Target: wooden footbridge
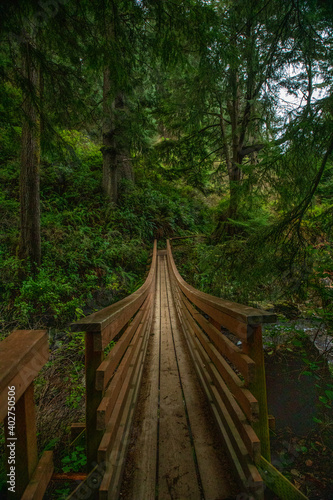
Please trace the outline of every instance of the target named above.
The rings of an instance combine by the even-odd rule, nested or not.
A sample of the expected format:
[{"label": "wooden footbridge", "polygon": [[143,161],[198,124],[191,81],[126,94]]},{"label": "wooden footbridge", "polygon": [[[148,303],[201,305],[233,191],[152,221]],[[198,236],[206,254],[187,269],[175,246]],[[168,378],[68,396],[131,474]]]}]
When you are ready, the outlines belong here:
[{"label": "wooden footbridge", "polygon": [[[73,499],[176,500],[264,499],[269,488],[276,494],[275,498],[290,500],[307,498],[270,464],[269,427],[262,342],[262,324],[276,321],[273,314],[234,303],[200,292],[185,282],[177,271],[169,242],[166,250],[158,250],[155,242],[149,274],[143,286],[130,296],[71,325],[74,331],[85,331],[86,397],[86,423],[73,426],[80,431],[85,428],[88,470],[69,498]],[[48,358],[47,335],[42,331],[15,331],[0,344],[0,396],[1,421],[5,419],[6,444],[16,446],[16,490],[8,492],[7,498],[37,499],[48,498],[46,488],[53,475],[53,452],[44,452],[38,462],[32,381]],[[8,407],[8,387],[15,393],[15,421]],[[113,339],[117,341],[111,351],[108,346]],[[10,464],[11,449],[8,445],[7,460]]]}]

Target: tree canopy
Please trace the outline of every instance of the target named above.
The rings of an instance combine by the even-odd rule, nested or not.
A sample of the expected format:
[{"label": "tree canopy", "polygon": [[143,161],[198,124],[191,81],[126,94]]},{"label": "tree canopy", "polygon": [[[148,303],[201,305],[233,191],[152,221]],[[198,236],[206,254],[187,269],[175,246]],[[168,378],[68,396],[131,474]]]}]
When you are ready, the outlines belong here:
[{"label": "tree canopy", "polygon": [[[66,138],[72,132],[85,133],[102,153],[101,186],[106,196],[105,202],[112,212],[124,202],[122,187],[154,172],[169,181],[191,186],[206,196],[215,193],[220,199],[210,235],[217,245],[227,238],[241,238],[252,233],[257,241],[271,241],[290,249],[288,262],[311,240],[310,231],[303,221],[316,201],[329,196],[333,145],[332,120],[332,9],[326,2],[311,0],[292,2],[241,0],[236,2],[195,0],[172,2],[143,0],[101,1],[59,0],[40,2],[26,0],[18,3],[1,2],[1,47],[0,51],[2,163],[4,167],[15,159],[20,165],[19,197],[20,221],[17,255],[22,264],[22,277],[29,267],[36,273],[43,261],[40,219],[40,179],[50,172],[54,162],[78,164],[75,149]],[[330,231],[329,216],[331,208],[328,203],[322,216],[326,231]]]}]

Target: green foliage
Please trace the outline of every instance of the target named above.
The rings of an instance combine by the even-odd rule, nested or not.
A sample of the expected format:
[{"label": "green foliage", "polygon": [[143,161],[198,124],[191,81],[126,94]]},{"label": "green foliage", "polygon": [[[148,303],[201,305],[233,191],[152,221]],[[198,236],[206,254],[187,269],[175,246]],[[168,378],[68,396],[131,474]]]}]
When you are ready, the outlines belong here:
[{"label": "green foliage", "polygon": [[137,236],[152,242],[154,238],[163,238],[170,237],[175,234],[180,235],[187,232],[192,233],[198,231],[205,226],[205,215],[208,213],[204,206],[196,197],[193,191],[191,197],[186,194],[186,188],[182,188],[173,183],[167,182],[160,178],[157,185],[155,180],[147,180],[135,186],[127,182],[123,182],[119,206],[121,207],[114,212],[112,218],[116,228],[125,227],[133,239]]},{"label": "green foliage", "polygon": [[56,319],[59,317],[65,319],[73,315],[73,310],[79,306],[79,298],[75,298],[75,284],[71,285],[64,273],[53,274],[51,269],[41,267],[36,277],[29,276],[22,284],[19,295],[15,299],[14,306],[16,310],[18,317],[25,322],[34,314],[41,316],[45,315],[52,316]]},{"label": "green foliage", "polygon": [[[55,492],[57,500],[66,500],[68,497],[71,491],[69,487],[64,486],[63,488],[59,488],[55,490]],[[64,483],[67,484],[69,483]]]},{"label": "green foliage", "polygon": [[84,399],[85,391],[85,386],[83,382],[82,362],[76,362],[78,363],[73,363],[73,367],[69,377],[64,377],[63,381],[70,384],[70,392],[66,398],[66,402],[65,403],[68,407],[76,409],[81,405]]},{"label": "green foliage", "polygon": [[[41,188],[41,222],[43,263],[35,275],[22,273],[22,262],[15,256],[18,226],[18,202],[11,197],[12,183],[18,183],[17,169],[10,162],[2,175],[5,188],[1,194],[2,221],[9,230],[0,234],[0,263],[2,270],[0,289],[3,310],[2,323],[4,328],[9,320],[22,327],[31,327],[42,324],[53,327],[61,327],[92,310],[101,308],[133,292],[142,284],[148,257],[155,237],[163,238],[186,233],[201,232],[206,224],[207,210],[196,191],[183,185],[172,184],[152,172],[148,180],[144,174],[144,166],[137,167],[137,183],[122,181],[119,207],[109,207],[101,189],[102,166],[100,149],[87,135],[77,131],[64,131],[60,134],[66,147],[61,150],[48,152],[42,165]],[[82,390],[68,396],[68,405],[78,404]]]},{"label": "green foliage", "polygon": [[51,439],[45,446],[43,451],[46,451],[53,450],[55,446],[59,443],[60,438],[58,437],[54,437],[56,438]]},{"label": "green foliage", "polygon": [[76,446],[74,450],[67,456],[63,457],[61,461],[63,465],[61,470],[66,473],[69,472],[78,472],[84,470],[87,460],[84,447]]}]

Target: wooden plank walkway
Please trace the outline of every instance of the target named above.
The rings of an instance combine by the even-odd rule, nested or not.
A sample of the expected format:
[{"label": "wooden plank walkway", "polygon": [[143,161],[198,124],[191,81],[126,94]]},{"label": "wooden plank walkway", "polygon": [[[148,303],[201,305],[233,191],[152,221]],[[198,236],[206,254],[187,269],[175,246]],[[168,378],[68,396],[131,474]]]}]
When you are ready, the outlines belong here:
[{"label": "wooden plank walkway", "polygon": [[157,282],[153,320],[138,406],[136,412],[120,496],[123,500],[167,500],[185,499],[202,500],[224,500],[239,491],[231,475],[229,463],[220,446],[219,432],[209,410],[206,399],[197,380],[181,327],[178,320],[172,292],[166,258],[166,251],[158,251]]}]

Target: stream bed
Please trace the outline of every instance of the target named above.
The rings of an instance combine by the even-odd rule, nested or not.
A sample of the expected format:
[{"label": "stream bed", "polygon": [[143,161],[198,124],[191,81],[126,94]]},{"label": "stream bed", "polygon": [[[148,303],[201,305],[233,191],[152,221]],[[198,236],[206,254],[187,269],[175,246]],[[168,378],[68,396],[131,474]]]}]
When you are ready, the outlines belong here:
[{"label": "stream bed", "polygon": [[298,487],[311,499],[332,500],[333,496],[332,466],[333,452],[333,403],[326,398],[327,392],[333,390],[333,378],[332,374],[333,362],[333,343],[322,323],[305,320],[282,322],[264,329],[265,366],[267,390],[268,412],[275,417],[276,428],[271,434],[271,447],[272,463]]}]

